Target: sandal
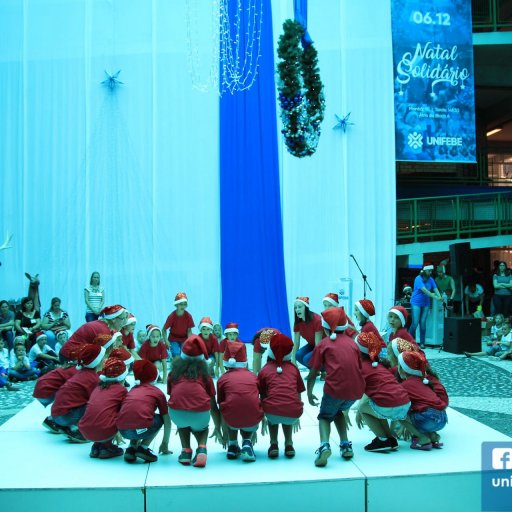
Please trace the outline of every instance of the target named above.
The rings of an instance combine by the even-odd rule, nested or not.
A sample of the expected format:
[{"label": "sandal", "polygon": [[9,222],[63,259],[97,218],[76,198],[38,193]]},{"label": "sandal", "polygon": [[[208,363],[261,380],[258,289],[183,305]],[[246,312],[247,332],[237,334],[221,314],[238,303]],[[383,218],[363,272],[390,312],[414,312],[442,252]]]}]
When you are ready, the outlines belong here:
[{"label": "sandal", "polygon": [[296,453],[294,448],[293,445],[286,445],[285,447],[285,451],[284,453],[286,458],[294,458]]},{"label": "sandal", "polygon": [[425,451],[429,451],[433,448],[433,444],[430,442],[423,444],[423,445],[418,443],[418,438],[414,437],[410,446],[411,449],[413,449]]}]

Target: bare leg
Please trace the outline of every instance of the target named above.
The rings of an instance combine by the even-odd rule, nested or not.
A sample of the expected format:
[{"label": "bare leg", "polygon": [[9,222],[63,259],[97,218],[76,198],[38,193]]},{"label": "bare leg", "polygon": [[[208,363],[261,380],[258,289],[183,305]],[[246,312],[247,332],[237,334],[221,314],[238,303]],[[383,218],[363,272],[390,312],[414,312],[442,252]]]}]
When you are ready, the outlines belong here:
[{"label": "bare leg", "polygon": [[[278,444],[278,433],[279,425],[273,425],[269,424],[268,427],[270,439],[270,444]],[[283,431],[284,429],[284,424],[283,426]],[[286,435],[285,438],[286,440]]]},{"label": "bare leg", "polygon": [[319,423],[320,443],[329,443],[330,433],[331,432],[330,421],[324,419],[319,419]]},{"label": "bare leg", "polygon": [[206,428],[206,429],[199,432],[192,432],[197,441],[198,445],[206,445],[208,436],[208,428]]},{"label": "bare leg", "polygon": [[341,441],[348,440],[347,425],[344,414],[341,412],[336,415],[336,416],[334,420],[335,425],[339,435]]},{"label": "bare leg", "polygon": [[191,433],[190,428],[180,428],[179,427],[178,432],[183,450],[184,449],[189,449],[191,448],[190,443]]},{"label": "bare leg", "polygon": [[[285,442],[285,446],[292,446],[293,444],[293,426],[289,425],[282,425],[282,429],[284,434]],[[277,440],[277,435],[276,438]]]},{"label": "bare leg", "polygon": [[364,421],[368,426],[373,433],[378,437],[383,437],[390,438],[394,437],[392,432],[387,421],[382,419],[376,418],[371,407],[368,402],[364,402],[359,408]]},{"label": "bare leg", "polygon": [[421,446],[422,445],[430,443],[430,437],[426,434],[416,429],[409,420],[402,420],[401,422],[410,433],[414,436],[418,438],[418,442]]}]

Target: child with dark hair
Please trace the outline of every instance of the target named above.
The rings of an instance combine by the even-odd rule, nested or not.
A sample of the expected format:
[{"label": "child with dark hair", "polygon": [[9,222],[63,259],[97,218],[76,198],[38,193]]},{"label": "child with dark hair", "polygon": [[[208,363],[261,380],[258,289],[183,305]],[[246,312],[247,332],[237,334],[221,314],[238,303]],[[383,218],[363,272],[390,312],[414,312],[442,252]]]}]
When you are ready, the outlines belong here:
[{"label": "child with dark hair", "polygon": [[178,292],[175,297],[174,303],[175,309],[167,318],[161,332],[165,340],[167,329],[169,329],[168,339],[164,341],[169,349],[170,348],[171,358],[180,355],[182,345],[185,341],[192,333],[192,328],[195,326],[192,315],[186,310],[188,306],[188,298],[185,292]]},{"label": "child with dark hair", "polygon": [[[215,399],[215,389],[206,361],[208,354],[203,340],[198,335],[192,335],[182,344],[180,357],[174,358],[172,369],[167,382],[167,390],[170,397],[168,402],[171,419],[177,426],[182,448],[178,461],[184,465],[192,465],[196,467],[205,467],[207,460],[207,447],[208,429],[211,413],[215,426],[214,435],[218,442],[222,442],[222,435],[220,429],[220,414]],[[191,435],[195,436],[198,446],[194,458],[192,458]]]},{"label": "child with dark hair", "polygon": [[167,379],[167,357],[168,355],[166,346],[162,338],[162,333],[159,327],[150,323],[147,327],[147,339],[140,348],[138,356],[151,362],[156,366],[159,372],[159,376],[158,381],[163,382]]},{"label": "child with dark hair", "polygon": [[239,335],[239,331],[238,324],[234,322],[228,322],[224,331],[224,337],[218,344],[217,360],[219,368],[219,373],[222,375],[225,371],[223,361],[223,357],[228,343],[238,341],[236,342],[241,342],[238,337]]},{"label": "child with dark hair", "polygon": [[[296,361],[310,369],[309,363],[315,346],[319,344],[323,337],[323,332],[320,315],[311,311],[309,305],[309,297],[296,297],[294,304],[294,325],[293,329],[294,335],[294,348],[292,354],[292,362],[295,363]],[[301,337],[305,339],[307,344],[300,348],[300,341]]]},{"label": "child with dark hair", "polygon": [[[224,366],[228,371],[219,378],[217,385],[217,398],[223,421],[228,433],[228,445],[227,458],[231,460],[240,457],[245,462],[254,462],[256,458],[253,447],[253,437],[263,416],[263,412],[260,401],[257,377],[247,369],[247,357],[245,344],[239,342],[227,343],[224,355]],[[242,437],[242,449],[238,444],[238,430]]]},{"label": "child with dark hair", "polygon": [[371,320],[370,317],[375,316],[375,308],[373,302],[367,299],[362,299],[355,302],[354,314],[361,328],[361,333],[373,333],[381,341],[381,357],[386,357],[387,348],[385,342],[382,338],[377,328]]},{"label": "child with dark hair", "polygon": [[[10,357],[8,373],[9,379],[13,382],[21,381],[36,380],[39,375],[39,371],[32,366],[26,354],[25,343],[25,337],[16,337],[14,347],[11,352]],[[23,340],[23,343],[16,343],[17,339]]]},{"label": "child with dark hair", "polygon": [[109,358],[104,363],[102,372],[99,376],[100,384],[93,391],[88,401],[87,408],[78,425],[80,431],[84,438],[93,442],[90,453],[91,458],[107,459],[123,455],[124,450],[112,442],[118,433],[117,423],[118,415],[122,403],[128,392],[123,383],[129,371],[123,361],[117,358]]},{"label": "child with dark hair", "polygon": [[64,383],[56,393],[55,400],[52,405],[51,414],[53,420],[69,438],[71,442],[83,443],[87,441],[78,430],[77,426],[86,409],[87,403],[93,390],[95,389],[99,382],[99,377],[98,372],[101,368],[105,355],[105,349],[99,345],[91,344],[86,344],[81,349],[78,356],[77,374],[72,377]]},{"label": "child with dark hair", "polygon": [[208,357],[207,361],[211,377],[219,377],[218,353],[218,342],[217,338],[213,333],[213,323],[210,317],[202,317],[199,324],[200,336],[205,344],[208,353]]},{"label": "child with dark hair", "polygon": [[299,420],[303,412],[303,403],[301,399],[301,393],[306,390],[298,368],[291,361],[291,355],[293,348],[293,341],[287,336],[276,331],[270,338],[267,362],[258,375],[258,382],[262,404],[265,415],[264,426],[267,422],[270,438],[270,446],[268,450],[268,458],[275,458],[279,456],[278,438],[279,424],[283,430],[285,445],[284,453],[287,458],[292,458],[296,455],[293,445],[293,430],[300,428]]},{"label": "child with dark hair", "polygon": [[125,397],[117,417],[117,427],[123,438],[130,440],[130,446],[125,450],[124,459],[127,463],[134,463],[138,457],[146,462],[156,462],[158,458],[149,447],[163,425],[164,429],[163,439],[159,448],[159,453],[164,454],[173,453],[168,449],[171,425],[164,393],[155,385],[158,377],[158,370],[154,364],[144,359],[139,359],[133,363],[133,371],[135,379],[135,385]]},{"label": "child with dark hair", "polygon": [[396,338],[399,338],[416,343],[414,338],[409,332],[406,328],[407,321],[409,316],[407,310],[402,306],[394,306],[389,310],[387,319],[390,326],[393,332],[390,334],[388,342]]},{"label": "child with dark hair", "polygon": [[252,340],[253,348],[253,365],[252,370],[257,376],[261,369],[262,363],[262,357],[265,352],[267,352],[270,341],[273,335],[279,333],[278,329],[270,328],[264,328],[257,331]]}]

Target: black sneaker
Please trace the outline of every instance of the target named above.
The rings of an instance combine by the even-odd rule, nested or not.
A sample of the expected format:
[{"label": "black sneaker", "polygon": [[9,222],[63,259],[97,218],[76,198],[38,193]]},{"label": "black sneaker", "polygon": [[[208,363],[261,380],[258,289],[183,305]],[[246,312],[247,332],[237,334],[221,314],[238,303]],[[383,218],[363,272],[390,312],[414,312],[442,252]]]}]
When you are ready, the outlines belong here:
[{"label": "black sneaker", "polygon": [[91,448],[91,450],[89,456],[91,458],[98,458],[99,456],[100,448],[101,444],[96,442],[94,442]]},{"label": "black sneaker", "polygon": [[99,449],[98,458],[103,459],[107,459],[121,456],[124,452],[124,450],[118,446],[111,443],[109,444],[103,444]]},{"label": "black sneaker", "polygon": [[83,435],[77,430],[73,430],[67,427],[64,427],[63,429],[71,443],[88,443],[89,441],[83,437]]},{"label": "black sneaker", "polygon": [[124,461],[130,463],[134,463],[136,460],[136,448],[132,446],[130,446],[125,450],[124,457]]},{"label": "black sneaker", "polygon": [[395,450],[398,448],[398,441],[394,438],[389,438],[385,440],[382,440],[377,437],[372,440],[372,442],[364,447],[365,450],[371,452]]},{"label": "black sneaker", "polygon": [[317,456],[315,460],[315,466],[318,467],[325,467],[327,464],[328,459],[331,455],[332,454],[331,449],[329,443],[323,443],[316,451]]},{"label": "black sneaker", "polygon": [[63,433],[63,429],[54,421],[48,417],[42,422],[42,426],[49,430],[50,432],[54,434],[58,434]]},{"label": "black sneaker", "polygon": [[149,448],[143,447],[141,444],[135,451],[135,455],[140,458],[147,462],[155,462],[159,459],[158,458]]},{"label": "black sneaker", "polygon": [[242,461],[247,462],[252,462],[256,461],[256,458],[253,447],[252,442],[246,439],[243,443],[241,451],[241,457]]},{"label": "black sneaker", "polygon": [[354,455],[351,442],[343,442],[340,446],[340,454],[343,459],[347,460],[352,459]]},{"label": "black sneaker", "polygon": [[227,454],[227,459],[231,460],[235,460],[239,457],[241,452],[240,448],[237,443],[236,445],[228,445]]}]

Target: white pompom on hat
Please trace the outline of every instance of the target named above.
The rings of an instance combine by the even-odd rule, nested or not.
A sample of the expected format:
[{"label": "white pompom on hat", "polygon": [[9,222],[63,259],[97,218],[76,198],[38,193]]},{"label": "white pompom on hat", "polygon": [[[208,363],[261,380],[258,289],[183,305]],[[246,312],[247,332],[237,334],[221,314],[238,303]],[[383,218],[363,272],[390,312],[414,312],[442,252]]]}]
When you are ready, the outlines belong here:
[{"label": "white pompom on hat", "polygon": [[226,344],[225,351],[223,357],[224,366],[231,369],[238,368],[247,368],[247,354],[245,344],[241,342],[234,341]]}]

